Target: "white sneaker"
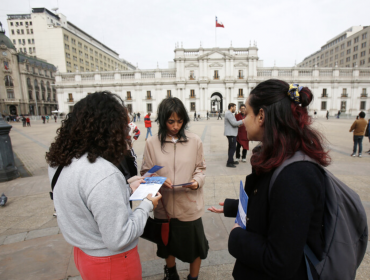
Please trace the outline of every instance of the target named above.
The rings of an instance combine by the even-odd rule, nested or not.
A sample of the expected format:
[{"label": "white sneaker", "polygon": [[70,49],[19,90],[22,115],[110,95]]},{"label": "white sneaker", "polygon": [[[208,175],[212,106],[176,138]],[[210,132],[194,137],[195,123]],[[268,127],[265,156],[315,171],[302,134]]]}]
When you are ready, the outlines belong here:
[{"label": "white sneaker", "polygon": [[55,211],[53,215],[55,217],[57,217],[57,213]]},{"label": "white sneaker", "polygon": [[240,162],[240,158],[236,158],[236,161]]},{"label": "white sneaker", "polygon": [[360,158],[363,156],[360,154],[357,156]]},{"label": "white sneaker", "polygon": [[355,157],[357,155],[353,153],[353,154],[350,155],[353,157]]},{"label": "white sneaker", "polygon": [[242,159],[242,162],[246,162],[246,159]]}]

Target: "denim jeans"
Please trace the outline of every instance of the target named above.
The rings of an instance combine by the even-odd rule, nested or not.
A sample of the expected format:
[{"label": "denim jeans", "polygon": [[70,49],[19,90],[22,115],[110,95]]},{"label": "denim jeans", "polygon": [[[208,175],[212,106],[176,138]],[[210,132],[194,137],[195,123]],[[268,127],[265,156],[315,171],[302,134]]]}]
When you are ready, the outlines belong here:
[{"label": "denim jeans", "polygon": [[362,154],[362,146],[363,136],[356,136],[356,134],[353,138],[354,144],[353,150],[353,154],[356,154],[357,150],[357,143],[359,147],[359,154]]},{"label": "denim jeans", "polygon": [[152,136],[151,127],[148,127],[147,130],[146,139],[148,138],[149,132],[151,137]]},{"label": "denim jeans", "polygon": [[234,157],[233,159],[236,149],[236,136],[227,136],[228,140],[228,159],[227,163],[229,164],[233,164],[234,162]]}]

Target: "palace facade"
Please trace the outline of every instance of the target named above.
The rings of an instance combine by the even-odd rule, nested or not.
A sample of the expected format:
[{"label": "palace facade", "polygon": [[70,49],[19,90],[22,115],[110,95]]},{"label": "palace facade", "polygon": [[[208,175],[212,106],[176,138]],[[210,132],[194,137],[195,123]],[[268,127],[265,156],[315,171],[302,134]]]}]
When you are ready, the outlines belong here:
[{"label": "palace facade", "polygon": [[56,84],[59,106],[59,110],[67,113],[73,110],[74,104],[87,95],[96,91],[108,90],[119,95],[125,102],[130,111],[144,113],[151,112],[155,114],[160,101],[168,96],[174,96],[180,98],[184,103],[190,115],[196,113],[203,116],[208,112],[226,111],[228,103],[234,103],[239,106],[245,102],[252,89],[259,83],[268,79],[280,79],[290,83],[298,83],[311,89],[314,95],[314,100],[309,108],[310,114],[315,110],[324,117],[328,109],[331,116],[341,110],[343,114],[355,116],[361,111],[369,113],[370,69],[355,67],[351,68],[287,67],[263,67],[263,62],[259,59],[257,46],[252,46],[245,48],[209,48],[185,49],[177,44],[174,51],[175,55],[174,60],[167,69],[138,69],[131,71],[56,73]]}]

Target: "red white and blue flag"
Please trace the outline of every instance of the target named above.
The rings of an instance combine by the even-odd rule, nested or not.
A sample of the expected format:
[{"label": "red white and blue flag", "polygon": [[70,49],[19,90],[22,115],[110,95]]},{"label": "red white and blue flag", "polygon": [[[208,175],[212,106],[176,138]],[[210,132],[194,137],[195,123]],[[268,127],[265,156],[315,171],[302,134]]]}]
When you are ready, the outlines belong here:
[{"label": "red white and blue flag", "polygon": [[220,27],[224,28],[224,27],[223,23],[219,22],[218,21],[218,20],[216,15],[216,27]]}]

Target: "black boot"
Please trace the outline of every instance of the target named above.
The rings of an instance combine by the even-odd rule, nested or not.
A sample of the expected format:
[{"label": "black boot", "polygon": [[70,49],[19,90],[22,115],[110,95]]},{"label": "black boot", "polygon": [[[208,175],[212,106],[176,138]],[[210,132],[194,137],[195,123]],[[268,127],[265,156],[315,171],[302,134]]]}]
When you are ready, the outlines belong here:
[{"label": "black boot", "polygon": [[180,279],[176,269],[176,264],[174,267],[170,268],[166,267],[168,266],[166,264],[164,267],[164,274],[165,276],[163,280],[178,280]]}]

